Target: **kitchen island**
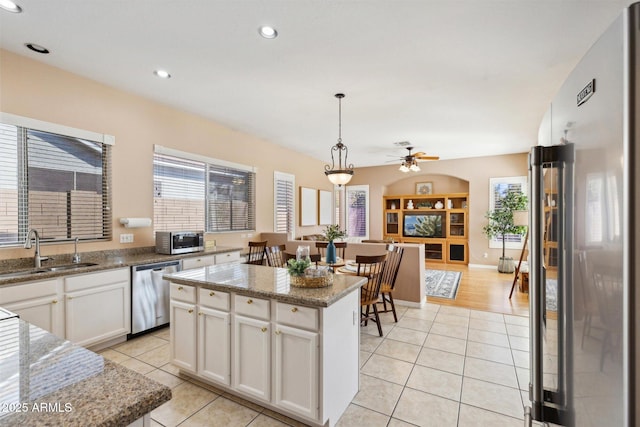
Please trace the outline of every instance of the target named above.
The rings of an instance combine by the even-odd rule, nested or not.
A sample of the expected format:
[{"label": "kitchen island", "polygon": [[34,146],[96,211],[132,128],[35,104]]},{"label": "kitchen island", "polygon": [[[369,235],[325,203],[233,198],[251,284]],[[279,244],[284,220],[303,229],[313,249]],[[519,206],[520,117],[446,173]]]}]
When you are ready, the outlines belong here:
[{"label": "kitchen island", "polygon": [[97,354],[59,338],[16,317],[0,320],[0,426],[128,426],[150,426],[149,412],[172,398],[169,388],[124,367],[115,364]]},{"label": "kitchen island", "polygon": [[358,391],[359,359],[359,289],[367,280],[361,276],[336,275],[331,286],[320,288],[303,288],[293,287],[286,269],[244,264],[224,264],[164,275],[171,283],[171,360],[184,373],[310,425],[334,426]]}]

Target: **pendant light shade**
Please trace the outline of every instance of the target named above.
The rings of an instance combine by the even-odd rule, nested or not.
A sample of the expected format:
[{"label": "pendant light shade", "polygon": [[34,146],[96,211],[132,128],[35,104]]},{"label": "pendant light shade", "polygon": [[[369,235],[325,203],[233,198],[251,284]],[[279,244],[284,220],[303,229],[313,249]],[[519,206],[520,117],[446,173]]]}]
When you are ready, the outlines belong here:
[{"label": "pendant light shade", "polygon": [[[341,101],[346,95],[339,93],[335,95],[339,102],[339,130],[338,143],[331,148],[331,153],[332,165],[325,165],[325,174],[331,182],[335,185],[341,186],[347,184],[351,179],[353,175],[353,164],[347,164],[348,148],[342,143],[341,134]],[[336,167],[334,153],[337,152],[338,159],[338,163]],[[343,152],[344,154],[344,161],[343,158]]]}]

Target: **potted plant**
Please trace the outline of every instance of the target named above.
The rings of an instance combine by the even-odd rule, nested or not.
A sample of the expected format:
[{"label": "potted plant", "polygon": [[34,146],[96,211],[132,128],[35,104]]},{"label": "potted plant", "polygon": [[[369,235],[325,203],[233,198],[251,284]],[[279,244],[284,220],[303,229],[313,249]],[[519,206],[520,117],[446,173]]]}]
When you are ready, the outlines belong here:
[{"label": "potted plant", "polygon": [[327,264],[335,264],[337,260],[336,257],[336,249],[334,243],[335,239],[343,238],[347,236],[346,232],[340,229],[340,228],[337,224],[333,224],[327,226],[324,231],[324,238],[329,242],[327,246],[326,256],[326,260]]},{"label": "potted plant", "polygon": [[293,276],[302,276],[305,274],[305,270],[311,265],[311,263],[308,257],[299,260],[293,259],[289,259],[287,262],[287,269],[289,274]]},{"label": "potted plant", "polygon": [[512,273],[514,270],[513,258],[505,256],[505,236],[508,234],[524,234],[527,228],[523,226],[515,226],[513,219],[513,212],[519,210],[524,210],[527,208],[528,200],[524,194],[517,192],[509,192],[496,203],[499,207],[486,213],[485,217],[489,220],[488,224],[483,227],[483,231],[489,239],[496,237],[500,237],[502,241],[502,253],[498,265],[498,271],[504,273]]}]

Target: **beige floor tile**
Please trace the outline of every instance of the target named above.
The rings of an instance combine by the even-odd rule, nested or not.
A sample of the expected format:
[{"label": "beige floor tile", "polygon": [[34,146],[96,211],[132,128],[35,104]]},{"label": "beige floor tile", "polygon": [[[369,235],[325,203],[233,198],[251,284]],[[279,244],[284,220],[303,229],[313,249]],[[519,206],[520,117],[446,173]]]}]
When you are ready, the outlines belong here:
[{"label": "beige floor tile", "polygon": [[459,403],[454,401],[413,389],[405,388],[394,412],[393,417],[419,426],[440,426],[445,427],[452,426],[456,426],[458,415],[458,411]]},{"label": "beige floor tile", "polygon": [[504,314],[505,323],[508,324],[523,326],[529,327],[529,321],[530,321],[529,317],[520,316]]},{"label": "beige floor tile", "polygon": [[518,383],[514,366],[475,358],[468,357],[465,359],[464,376],[486,381],[514,388],[518,388]]},{"label": "beige floor tile", "polygon": [[399,320],[397,325],[398,327],[416,330],[424,332],[429,332],[432,326],[432,321],[411,317],[406,316]]},{"label": "beige floor tile", "polygon": [[188,382],[185,382],[172,389],[172,399],[162,405],[151,412],[151,416],[153,419],[167,427],[176,425],[182,422],[201,409],[209,403],[218,397],[218,395]]},{"label": "beige floor tile", "polygon": [[170,339],[170,328],[168,327],[162,329],[152,333],[152,335],[158,338],[165,339],[163,340],[169,341]]},{"label": "beige floor tile", "polygon": [[352,404],[351,403],[336,425],[338,427],[352,427],[356,426],[379,427],[386,427],[389,420],[389,417],[378,412]]},{"label": "beige floor tile", "polygon": [[402,392],[403,386],[366,375],[360,374],[360,388],[352,403],[387,415],[391,415]]},{"label": "beige floor tile", "polygon": [[216,427],[242,427],[246,426],[255,418],[260,414],[249,408],[227,399],[223,397],[219,397],[194,414],[181,424],[181,427],[205,427],[209,426]]},{"label": "beige floor tile", "polygon": [[460,407],[460,411],[458,423],[458,427],[484,427],[488,426],[495,427],[521,427],[523,422],[522,420],[517,419],[493,412],[471,406],[463,404]]},{"label": "beige floor tile", "polygon": [[509,336],[509,340],[510,346],[512,349],[529,352],[529,338],[513,336]]},{"label": "beige floor tile", "polygon": [[[226,392],[224,392],[223,397],[236,403],[254,410],[254,411],[258,412],[262,412],[265,408],[262,406],[244,399],[242,398]],[[214,391],[215,393],[215,390],[211,390]]]},{"label": "beige floor tile", "polygon": [[406,386],[415,389],[440,396],[452,400],[459,401],[460,397],[462,382],[462,376],[439,370],[421,366],[415,366],[407,382]]},{"label": "beige floor tile", "polygon": [[264,409],[262,414],[271,418],[273,418],[282,422],[289,426],[296,427],[307,427],[307,425],[284,415],[273,411],[269,409]]},{"label": "beige floor tile", "polygon": [[479,342],[509,348],[509,337],[505,334],[501,334],[492,332],[473,329],[470,329],[468,333],[468,341]]},{"label": "beige floor tile", "polygon": [[173,375],[178,376],[180,375],[180,368],[175,365],[171,363],[168,363],[160,367],[163,371],[170,373]]},{"label": "beige floor tile", "polygon": [[481,408],[523,420],[523,411],[522,398],[518,389],[491,383],[471,378],[465,376],[463,380],[462,393],[462,403]]},{"label": "beige floor tile", "polygon": [[415,425],[395,418],[391,418],[387,426],[388,427],[410,427],[415,426]]},{"label": "beige floor tile", "polygon": [[400,327],[396,327],[386,335],[386,338],[393,340],[422,346],[428,334],[429,333]]},{"label": "beige floor tile", "polygon": [[508,348],[481,343],[471,341],[467,343],[467,349],[466,356],[471,357],[493,361],[510,365],[513,365],[513,360],[511,352]]},{"label": "beige floor tile", "polygon": [[425,309],[412,308],[408,308],[403,317],[404,318],[415,318],[424,320],[433,321],[437,315],[438,309],[423,308]]},{"label": "beige floor tile", "polygon": [[530,366],[529,361],[529,353],[524,351],[516,350],[512,350],[512,353],[515,366],[522,368],[527,368],[527,370]]},{"label": "beige floor tile", "polygon": [[171,388],[173,388],[183,383],[184,380],[160,369],[156,369],[144,375]]},{"label": "beige floor tile", "polygon": [[373,353],[362,351],[360,351],[359,360],[359,367],[362,368],[362,367],[368,360],[372,354]]},{"label": "beige floor tile", "polygon": [[121,363],[131,358],[131,357],[123,353],[117,351],[110,348],[108,348],[98,353],[101,355],[105,358],[110,360],[116,363]]},{"label": "beige floor tile", "polygon": [[379,354],[412,363],[414,364],[422,347],[417,345],[385,339],[375,351],[375,354]]},{"label": "beige floor tile", "polygon": [[465,355],[466,351],[466,346],[467,342],[464,340],[436,334],[432,334],[430,333],[427,338],[425,342],[424,347],[436,349],[461,355]]},{"label": "beige floor tile", "polygon": [[[361,326],[360,329],[361,336],[364,335],[368,335],[372,336],[379,337],[379,332],[377,328],[377,324],[372,321],[368,321],[367,326]],[[396,324],[389,324],[381,323],[381,327],[383,332],[383,336],[391,330]]]},{"label": "beige floor tile", "polygon": [[464,367],[464,356],[452,353],[424,347],[421,351],[416,362],[416,364],[460,375],[462,375]]},{"label": "beige floor tile", "polygon": [[467,327],[469,326],[469,318],[467,317],[450,314],[439,312],[436,317],[434,321],[435,323],[439,323],[447,325]]},{"label": "beige floor tile", "polygon": [[482,319],[471,319],[469,326],[470,329],[475,329],[504,334],[508,333],[507,332],[504,322],[495,322]]},{"label": "beige floor tile", "polygon": [[441,306],[439,313],[442,313],[454,315],[465,317],[469,317],[472,310],[468,309],[459,307],[451,306]]},{"label": "beige floor tile", "polygon": [[528,326],[524,326],[509,324],[507,322],[506,326],[508,335],[512,336],[516,336],[528,338],[529,336],[529,328]]},{"label": "beige floor tile", "polygon": [[145,335],[115,346],[114,345],[113,349],[133,357],[140,355],[153,349],[167,344],[166,340],[150,335]]},{"label": "beige floor tile", "polygon": [[247,427],[286,427],[289,425],[280,421],[260,413]]},{"label": "beige floor tile", "polygon": [[385,339],[382,337],[369,335],[360,333],[360,351],[364,351],[368,352],[373,353],[376,349],[382,342]]},{"label": "beige floor tile", "polygon": [[168,343],[162,346],[161,346],[137,356],[135,358],[151,365],[155,367],[160,367],[165,365],[170,362],[170,347]]},{"label": "beige floor tile", "polygon": [[475,310],[471,310],[470,315],[470,319],[478,319],[490,321],[495,322],[504,323],[504,318],[503,314],[499,313],[488,312]]},{"label": "beige floor tile", "polygon": [[468,327],[464,326],[459,326],[449,325],[438,323],[434,323],[430,330],[430,334],[437,334],[452,337],[454,338],[466,340],[468,332]]},{"label": "beige floor tile", "polygon": [[152,419],[150,421],[150,426],[153,427],[164,427],[163,425]]},{"label": "beige floor tile", "polygon": [[153,366],[138,360],[134,358],[131,358],[121,363],[122,366],[126,367],[144,375],[154,370],[156,368]]},{"label": "beige floor tile", "polygon": [[404,385],[414,365],[410,363],[380,355],[373,354],[367,363],[363,367],[361,370],[362,373],[397,384]]}]

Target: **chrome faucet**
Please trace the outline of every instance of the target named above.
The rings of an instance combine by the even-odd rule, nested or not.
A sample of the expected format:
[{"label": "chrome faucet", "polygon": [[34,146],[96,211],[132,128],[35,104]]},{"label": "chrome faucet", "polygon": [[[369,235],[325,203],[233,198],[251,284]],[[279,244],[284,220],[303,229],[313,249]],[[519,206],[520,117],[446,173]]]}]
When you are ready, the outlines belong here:
[{"label": "chrome faucet", "polygon": [[74,263],[79,263],[81,260],[80,256],[77,250],[78,240],[79,242],[79,237],[77,237],[75,238],[74,247],[74,253],[72,261]]},{"label": "chrome faucet", "polygon": [[26,240],[24,246],[25,249],[31,249],[31,244],[32,234],[34,237],[36,246],[35,249],[34,260],[35,264],[35,268],[41,268],[41,262],[49,259],[49,257],[40,257],[40,238],[39,234],[36,229],[29,229]]}]

